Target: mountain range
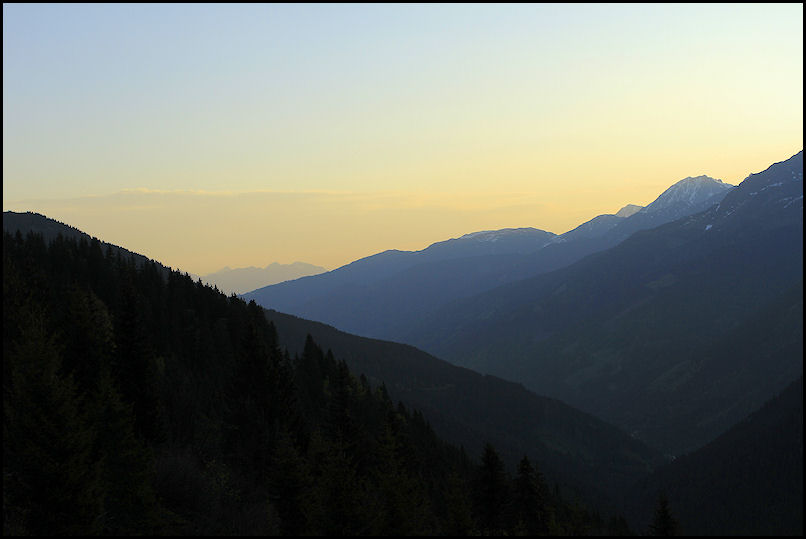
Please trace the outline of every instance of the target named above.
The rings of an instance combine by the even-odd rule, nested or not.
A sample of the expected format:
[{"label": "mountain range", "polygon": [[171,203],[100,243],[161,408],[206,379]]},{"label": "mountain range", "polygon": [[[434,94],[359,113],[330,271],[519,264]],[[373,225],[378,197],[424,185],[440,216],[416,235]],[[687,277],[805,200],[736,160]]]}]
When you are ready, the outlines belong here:
[{"label": "mountain range", "polygon": [[[244,295],[267,307],[318,320],[355,333],[410,343],[458,365],[520,382],[540,394],[552,396],[608,420],[670,455],[696,449],[728,428],[802,372],[802,303],[797,292],[802,285],[802,152],[747,179],[737,188],[706,176],[688,177],[674,184],[649,205],[624,217],[603,214],[560,236],[533,230],[532,253],[521,245],[491,254],[487,245],[514,236],[513,229],[472,234],[415,252],[384,252],[321,275],[267,287]],[[738,353],[739,372],[729,374],[709,366],[724,363],[736,339],[747,343]],[[783,356],[766,369],[762,358]],[[427,259],[435,251],[440,259]],[[780,336],[773,344],[769,335]]]},{"label": "mountain range", "polygon": [[200,276],[204,282],[217,286],[224,294],[240,294],[265,286],[312,275],[316,275],[327,271],[325,268],[298,261],[291,264],[281,264],[274,262],[262,268],[252,266],[244,268],[235,268],[225,267],[215,272]]},{"label": "mountain range", "polygon": [[407,341],[455,363],[520,382],[539,393],[555,397],[609,420],[664,451],[675,455],[700,446],[752,411],[802,372],[802,280],[803,276],[802,153],[750,176],[715,205],[702,212],[633,235],[615,247],[590,256],[563,269],[510,284],[473,297],[459,300],[419,320],[420,327],[411,332]]},{"label": "mountain range", "polygon": [[361,335],[407,342],[417,321],[456,299],[468,297],[505,284],[564,267],[592,253],[612,247],[639,230],[650,228],[698,212],[719,201],[733,186],[705,176],[683,179],[668,189],[646,208],[628,205],[616,214],[600,215],[561,236],[534,228],[507,229],[472,233],[458,238],[436,243],[420,251],[387,251],[359,260],[330,272],[258,289],[242,295],[265,307],[331,324],[345,331]]},{"label": "mountain range", "polygon": [[[293,366],[310,359],[315,343],[331,351],[322,366],[341,360],[362,380],[351,392],[370,386],[413,409],[442,438],[475,454],[492,441],[510,466],[525,453],[534,459],[545,476],[599,509],[623,511],[636,531],[645,529],[657,493],[665,493],[686,534],[802,534],[803,156],[801,152],[733,186],[702,176],[679,181],[646,208],[625,207],[619,214],[600,216],[561,236],[531,228],[472,233],[416,252],[386,251],[330,272],[264,288],[282,297],[339,314],[358,324],[379,316],[373,331],[397,331],[409,345],[354,335],[328,325],[228,298],[161,265],[38,214],[4,213],[4,231],[40,233],[49,241],[72,238],[89,258],[81,262],[63,242],[54,249],[82,278],[99,281],[96,293],[73,287],[67,300],[114,313],[146,308],[147,318],[110,317],[117,330],[135,337],[133,349],[150,354],[140,341],[164,344],[152,371],[175,385],[161,389],[172,410],[173,435],[189,436],[204,459],[210,458],[210,433],[220,433],[227,406],[206,407],[207,398],[193,388],[210,387],[216,400],[232,390],[214,375],[233,359],[217,352],[251,334],[223,307],[267,319]],[[202,465],[161,447],[162,476],[171,486],[226,479],[227,469],[208,460]],[[11,293],[28,274],[19,270],[43,254],[18,249],[18,277],[7,285]],[[41,270],[59,280],[72,270],[53,265]],[[87,318],[87,336],[106,334]],[[67,339],[83,349],[90,344],[68,332]],[[242,380],[257,395],[274,393]],[[170,491],[182,501],[195,489]],[[171,462],[181,462],[181,476],[175,476]],[[109,298],[100,308],[94,293]],[[16,362],[15,377],[28,368]],[[141,333],[145,323],[152,329],[150,338]],[[91,376],[79,361],[76,372]],[[97,356],[118,352],[107,346]]]}]

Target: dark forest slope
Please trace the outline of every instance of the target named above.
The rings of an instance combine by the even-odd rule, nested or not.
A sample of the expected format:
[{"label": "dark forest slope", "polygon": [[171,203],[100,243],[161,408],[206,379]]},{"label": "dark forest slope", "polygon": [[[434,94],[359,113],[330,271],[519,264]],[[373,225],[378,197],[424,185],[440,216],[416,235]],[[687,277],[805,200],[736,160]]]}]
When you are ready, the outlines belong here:
[{"label": "dark forest slope", "polygon": [[281,344],[292,353],[301,353],[307,334],[323,346],[338,352],[354,372],[365,374],[373,384],[384,383],[390,395],[423,412],[440,435],[451,442],[462,445],[473,455],[488,441],[493,442],[507,462],[513,463],[524,453],[534,456],[551,479],[578,488],[588,496],[600,499],[616,497],[631,479],[644,474],[659,462],[658,456],[641,443],[595,417],[580,412],[556,400],[535,395],[520,385],[449,364],[408,345],[354,336],[325,325],[269,310],[265,314],[277,329]]},{"label": "dark forest slope", "polygon": [[484,446],[479,463],[437,437],[422,413],[392,401],[383,386],[375,388],[309,339],[301,354],[292,358],[280,350],[275,329],[258,306],[221,293],[150,261],[140,264],[94,239],[57,237],[46,244],[41,235],[5,234],[3,244],[3,422],[3,502],[5,535],[115,534],[262,534],[355,534],[600,533],[611,531],[597,516],[554,495],[529,459],[522,459],[513,478],[492,445]]},{"label": "dark forest slope", "polygon": [[633,513],[640,516],[637,525],[644,530],[653,500],[664,491],[685,535],[790,535],[799,536],[803,534],[803,381],[801,377],[765,405],[702,449],[677,459],[672,463],[659,469],[633,493]]}]

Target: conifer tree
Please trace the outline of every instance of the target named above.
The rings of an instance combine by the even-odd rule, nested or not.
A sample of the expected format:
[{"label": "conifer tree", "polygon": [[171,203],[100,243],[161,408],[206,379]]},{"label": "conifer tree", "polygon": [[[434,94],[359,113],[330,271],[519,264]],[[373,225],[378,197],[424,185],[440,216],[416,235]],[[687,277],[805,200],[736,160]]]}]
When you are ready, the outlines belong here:
[{"label": "conifer tree", "polygon": [[607,535],[616,536],[627,536],[634,535],[630,529],[624,517],[620,515],[614,515],[609,519],[606,531]]},{"label": "conifer tree", "polygon": [[313,533],[319,535],[355,535],[362,531],[366,534],[368,521],[377,516],[377,512],[370,502],[374,501],[364,495],[361,479],[348,448],[344,442],[326,438],[317,431],[312,437],[309,460],[315,464],[315,481],[314,498],[317,509],[315,516]]},{"label": "conifer tree", "polygon": [[480,465],[478,469],[475,485],[475,513],[482,534],[495,535],[503,534],[505,530],[505,513],[509,500],[508,480],[505,472],[503,463],[492,445],[488,442],[484,448]]},{"label": "conifer tree", "polygon": [[249,463],[255,467],[258,477],[265,477],[271,446],[271,435],[272,423],[277,411],[273,408],[273,398],[272,361],[269,348],[262,334],[258,317],[251,309],[247,313],[247,318],[239,352],[236,356],[236,364],[230,386],[228,401],[229,406],[228,431],[226,442],[226,450],[231,458],[242,464]]},{"label": "conifer tree", "polygon": [[376,477],[382,502],[380,509],[381,517],[376,524],[375,535],[411,535],[427,533],[430,529],[428,515],[431,511],[427,503],[425,487],[418,475],[407,466],[406,459],[410,450],[403,435],[395,413],[390,410],[376,449],[377,456]]},{"label": "conifer tree", "polygon": [[100,468],[100,477],[104,495],[104,509],[101,532],[106,535],[127,535],[157,532],[159,524],[158,509],[153,486],[153,456],[151,450],[135,436],[133,414],[130,406],[123,403],[109,376],[104,372],[101,377],[91,413],[93,423],[97,425],[96,458]]},{"label": "conifer tree", "polygon": [[533,468],[527,456],[523,456],[518,466],[518,472],[514,482],[513,505],[514,521],[518,532],[527,535],[548,535],[548,527],[547,488],[543,480],[541,473]]},{"label": "conifer tree", "polygon": [[454,470],[448,475],[445,494],[446,500],[446,515],[443,530],[444,534],[450,536],[456,536],[477,535],[473,521],[472,500],[470,495],[471,489],[463,475]]},{"label": "conifer tree", "polygon": [[121,292],[121,303],[115,326],[116,344],[116,351],[112,367],[113,377],[119,386],[122,398],[134,406],[136,434],[148,441],[162,441],[165,435],[158,389],[158,372],[155,356],[145,321],[145,309],[129,277],[123,282]]},{"label": "conifer tree", "polygon": [[91,395],[98,390],[101,372],[109,372],[110,364],[116,349],[114,329],[111,317],[105,305],[91,290],[87,291],[74,286],[67,294],[67,311],[61,324],[65,343],[63,368],[65,372],[73,376],[79,392],[84,395]]},{"label": "conifer tree", "polygon": [[3,428],[4,510],[12,513],[15,532],[34,535],[93,534],[100,532],[104,496],[99,479],[99,465],[91,458],[96,433],[82,412],[72,377],[61,374],[61,357],[53,335],[47,329],[44,314],[38,309],[23,313],[20,338],[11,355],[3,360],[11,362],[11,380],[4,382]]},{"label": "conifer tree", "polygon": [[327,431],[333,439],[341,442],[347,447],[352,447],[355,443],[356,427],[351,411],[351,405],[354,393],[352,376],[344,361],[339,361],[333,374],[328,381],[328,385],[330,393],[327,405],[327,412],[326,423]]},{"label": "conifer tree", "polygon": [[297,536],[309,533],[309,522],[312,513],[311,502],[313,480],[307,463],[295,446],[291,434],[283,431],[275,445],[269,482],[270,490],[270,499],[279,514],[280,524],[280,534],[284,536]]},{"label": "conifer tree", "polygon": [[305,343],[302,355],[296,360],[295,377],[300,394],[300,399],[306,415],[310,417],[323,407],[325,402],[324,388],[323,384],[325,379],[322,364],[325,358],[322,351],[313,340],[310,334],[308,334]]},{"label": "conifer tree", "polygon": [[650,524],[649,535],[658,536],[674,536],[679,534],[679,525],[677,521],[673,516],[670,510],[667,497],[664,493],[660,493],[656,507],[652,523]]}]

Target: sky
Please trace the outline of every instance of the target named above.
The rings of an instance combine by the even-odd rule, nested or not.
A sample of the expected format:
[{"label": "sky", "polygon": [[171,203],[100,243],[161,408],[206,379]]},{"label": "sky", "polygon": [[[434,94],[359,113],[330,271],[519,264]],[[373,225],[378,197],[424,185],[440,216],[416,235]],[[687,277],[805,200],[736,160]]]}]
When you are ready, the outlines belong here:
[{"label": "sky", "polygon": [[679,179],[705,174],[733,184],[803,149],[803,4],[333,5],[95,5],[3,5],[3,210],[35,211],[184,271],[202,275],[219,269],[301,261],[332,268],[387,249],[419,250],[432,243],[480,230],[531,226],[560,234],[599,214],[614,213],[628,203],[646,205]]}]

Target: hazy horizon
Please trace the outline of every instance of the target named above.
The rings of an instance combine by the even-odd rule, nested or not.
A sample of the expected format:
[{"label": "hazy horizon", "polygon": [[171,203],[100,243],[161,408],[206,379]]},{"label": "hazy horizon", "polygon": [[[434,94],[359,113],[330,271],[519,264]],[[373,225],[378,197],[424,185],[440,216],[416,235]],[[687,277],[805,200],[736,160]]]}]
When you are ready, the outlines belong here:
[{"label": "hazy horizon", "polygon": [[530,227],[561,234],[599,214],[614,213],[627,204],[647,205],[680,178],[704,174],[734,185],[803,149],[803,4],[769,5],[240,5],[3,5],[4,92],[3,211],[35,211],[170,265],[200,275],[222,269],[299,261],[334,268],[386,249],[419,250],[434,242],[481,230]]}]

